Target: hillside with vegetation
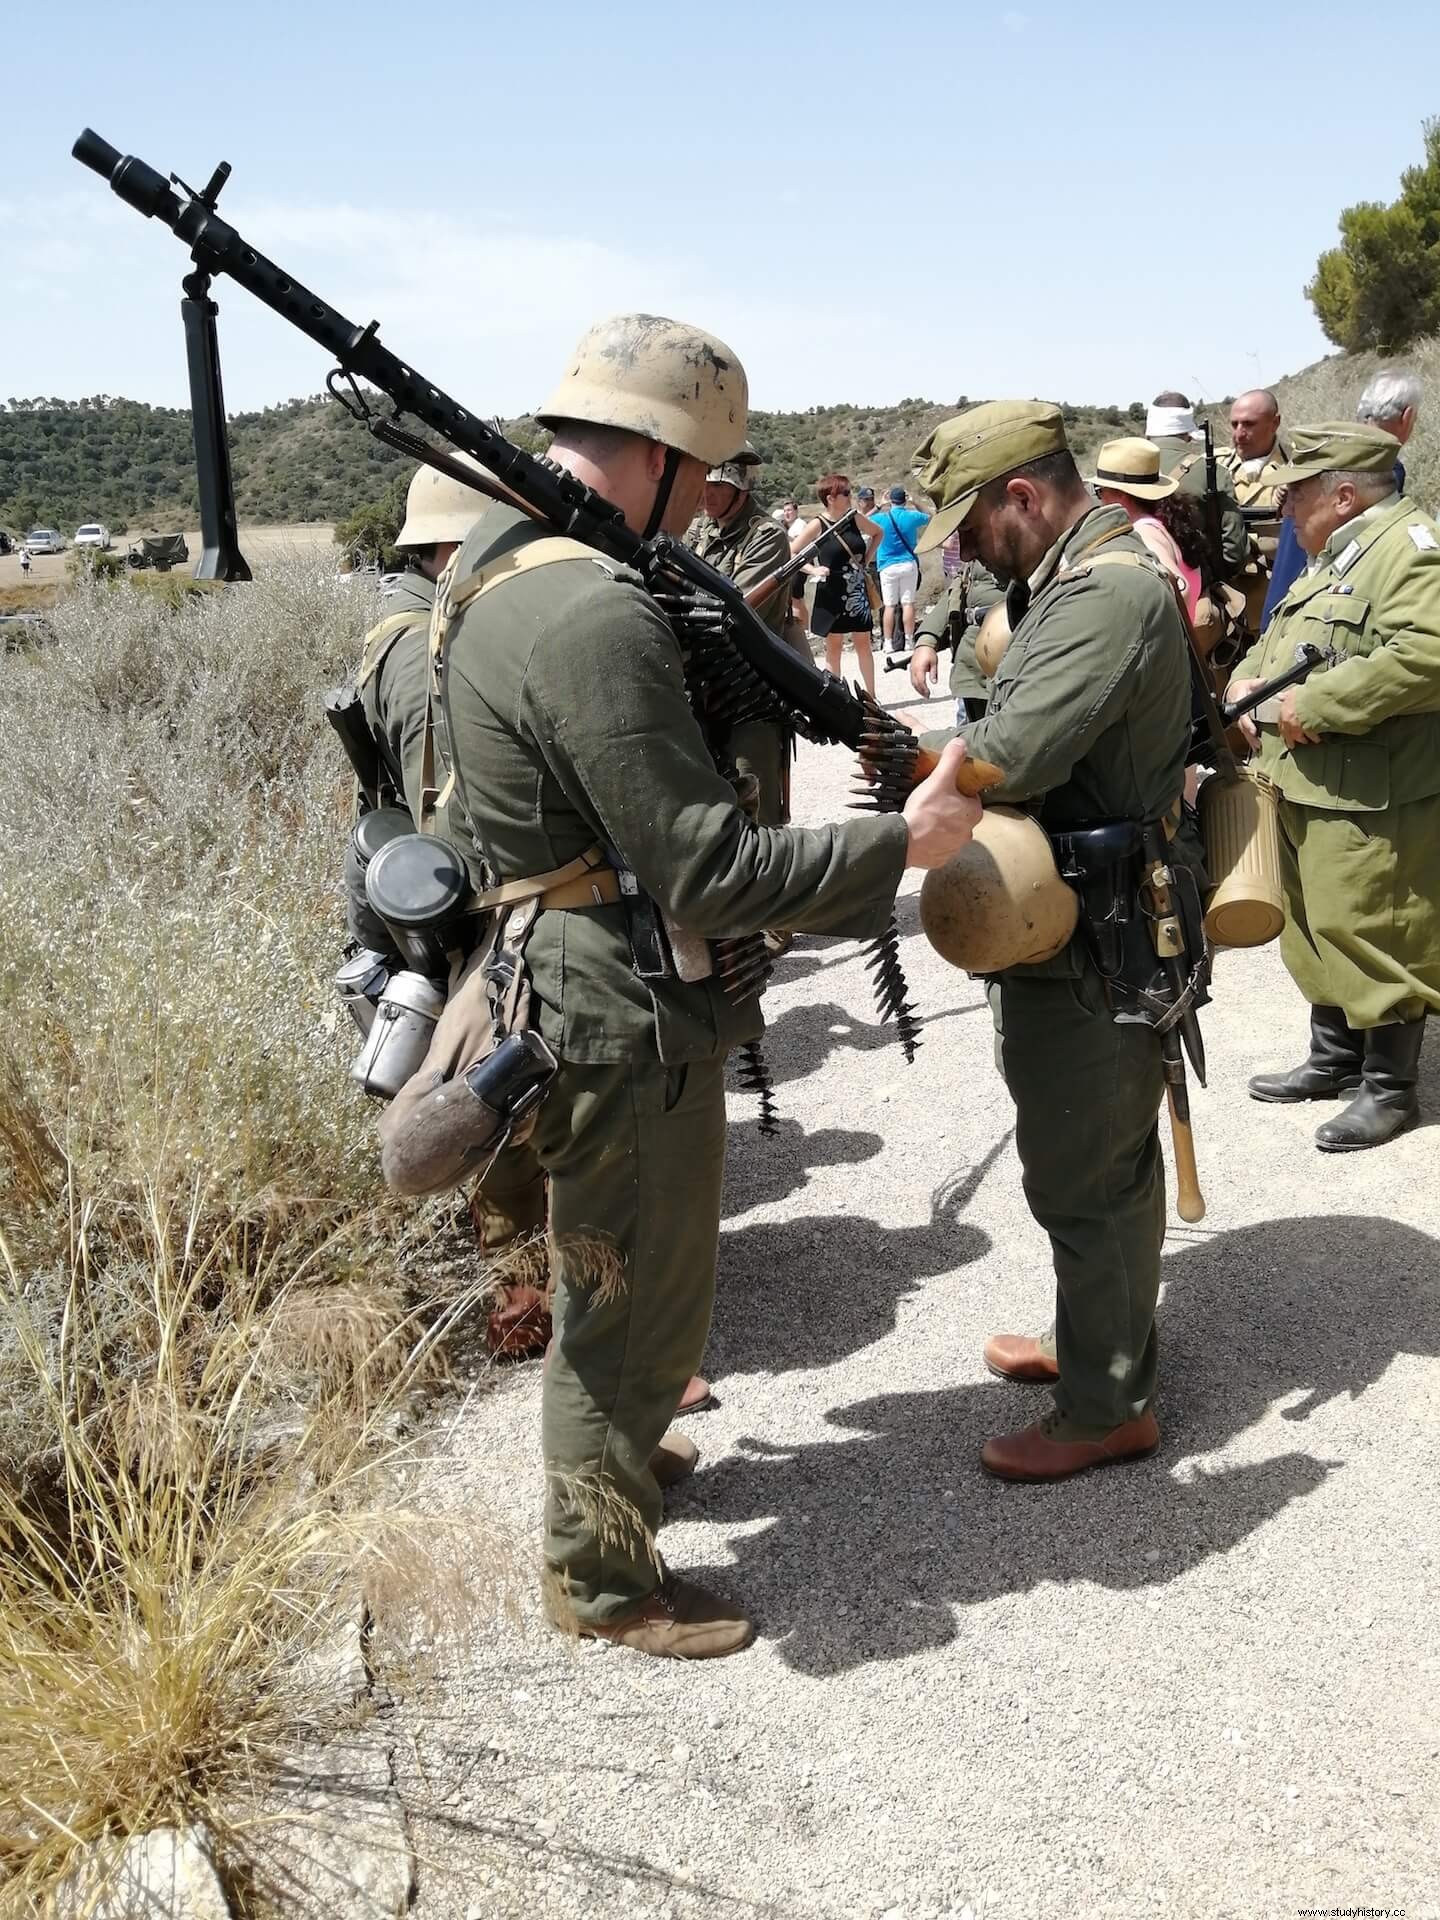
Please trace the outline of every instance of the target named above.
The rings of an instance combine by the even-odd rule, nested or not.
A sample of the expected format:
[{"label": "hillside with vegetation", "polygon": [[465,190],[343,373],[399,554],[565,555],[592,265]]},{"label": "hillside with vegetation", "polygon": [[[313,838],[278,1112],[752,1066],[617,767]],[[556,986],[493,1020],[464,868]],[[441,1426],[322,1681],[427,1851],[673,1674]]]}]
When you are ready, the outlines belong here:
[{"label": "hillside with vegetation", "polygon": [[[85,520],[98,518],[117,530],[173,531],[196,526],[198,507],[189,412],[108,396],[77,400],[11,399],[0,412],[0,526],[22,530],[33,524],[54,525],[68,534]],[[408,476],[411,463],[371,437],[333,400],[313,397],[231,417],[230,434],[239,516],[253,524],[340,521],[368,503],[390,501]],[[793,413],[759,412],[751,417],[751,437],[767,463],[761,486],[767,498],[813,499],[816,479],[833,469],[883,488],[907,478],[915,448],[935,424],[966,402],[943,405],[912,398],[890,406],[837,405]],[[1126,408],[1066,407],[1066,415],[1082,458],[1107,436],[1143,428],[1144,408],[1137,402]],[[533,420],[507,422],[508,430],[527,447],[542,444]]]},{"label": "hillside with vegetation", "polygon": [[[14,399],[0,410],[0,526],[21,531],[34,524],[54,525],[68,535],[86,519],[101,519],[115,531],[177,531],[198,525],[198,503],[189,411],[97,395],[80,401]],[[244,522],[257,525],[344,521],[371,507],[375,524],[396,523],[412,463],[374,439],[333,401],[317,396],[231,417],[230,434],[239,513]],[[765,461],[759,492],[768,503],[788,496],[813,503],[816,479],[832,470],[884,489],[910,482],[914,450],[937,424],[971,400],[964,396],[946,405],[913,398],[888,406],[842,404],[793,412],[756,412],[751,416],[750,437]],[[1349,416],[1365,380],[1384,360],[1374,352],[1332,356],[1276,384],[1288,421]],[[1105,438],[1144,430],[1145,405],[1136,400],[1125,406],[1063,406],[1071,441],[1084,469]],[[1427,499],[1440,498],[1440,421],[1431,410],[1412,447],[1414,482]],[[1432,338],[1399,356],[1436,390],[1440,383],[1440,342]],[[513,438],[533,450],[544,444],[544,435],[528,417],[505,423]],[[1225,402],[1211,408],[1220,445],[1228,440]]]},{"label": "hillside with vegetation", "polygon": [[1288,426],[1305,422],[1351,419],[1365,385],[1377,371],[1387,366],[1415,373],[1424,383],[1427,397],[1421,408],[1416,430],[1404,453],[1408,493],[1434,512],[1440,505],[1440,335],[1412,342],[1403,352],[1392,356],[1374,352],[1333,355],[1274,384],[1282,408],[1282,442]]}]

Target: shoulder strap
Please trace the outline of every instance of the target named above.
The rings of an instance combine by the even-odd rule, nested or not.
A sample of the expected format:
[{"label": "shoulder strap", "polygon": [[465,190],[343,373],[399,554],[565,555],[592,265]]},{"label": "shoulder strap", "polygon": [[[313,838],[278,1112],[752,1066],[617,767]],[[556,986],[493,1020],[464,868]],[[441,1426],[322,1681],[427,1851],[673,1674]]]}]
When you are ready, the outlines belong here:
[{"label": "shoulder strap", "polygon": [[1203,450],[1197,450],[1184,456],[1171,471],[1172,477],[1179,479],[1189,473],[1204,457]]},{"label": "shoulder strap", "polygon": [[[441,696],[444,647],[449,628],[457,614],[477,598],[507,580],[542,566],[570,559],[588,559],[613,578],[613,570],[594,549],[565,535],[552,535],[518,545],[455,584],[455,570],[460,548],[439,577],[429,631],[430,672],[428,678],[426,715],[422,751],[421,817],[417,823],[421,832],[431,831],[436,813],[448,800],[458,785],[455,767],[450,766],[444,788],[435,790],[435,703]],[[469,818],[462,789],[461,805]]]},{"label": "shoulder strap", "polygon": [[393,643],[404,630],[419,623],[423,617],[421,609],[417,608],[407,612],[397,613],[386,617],[368,631],[364,638],[361,661],[356,683],[357,689],[363,688],[378,670]]},{"label": "shoulder strap", "polygon": [[466,577],[457,587],[454,583],[454,560],[440,577],[430,624],[430,648],[432,660],[438,661],[443,651],[445,636],[454,617],[475,599],[512,577],[542,566],[570,559],[586,559],[613,575],[613,570],[596,550],[566,535],[546,536],[515,547]]},{"label": "shoulder strap", "polygon": [[911,559],[920,564],[917,552],[898,521],[897,514],[900,509],[893,505],[888,511],[891,525],[897,537],[905,548]]}]

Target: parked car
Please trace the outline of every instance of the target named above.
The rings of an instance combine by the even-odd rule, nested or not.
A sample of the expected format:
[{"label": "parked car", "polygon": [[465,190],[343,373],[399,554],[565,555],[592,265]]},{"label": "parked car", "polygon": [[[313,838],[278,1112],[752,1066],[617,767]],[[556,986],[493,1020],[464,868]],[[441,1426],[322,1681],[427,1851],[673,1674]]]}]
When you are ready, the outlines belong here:
[{"label": "parked car", "polygon": [[78,527],[72,545],[77,548],[88,547],[103,550],[109,550],[111,546],[111,538],[109,530],[99,523],[89,523]]},{"label": "parked car", "polygon": [[24,544],[26,549],[31,555],[48,553],[55,554],[64,552],[66,543],[58,530],[47,528],[32,528],[26,535]]},{"label": "parked car", "polygon": [[10,535],[5,529],[0,529],[0,556],[8,555],[12,552],[14,544]]}]

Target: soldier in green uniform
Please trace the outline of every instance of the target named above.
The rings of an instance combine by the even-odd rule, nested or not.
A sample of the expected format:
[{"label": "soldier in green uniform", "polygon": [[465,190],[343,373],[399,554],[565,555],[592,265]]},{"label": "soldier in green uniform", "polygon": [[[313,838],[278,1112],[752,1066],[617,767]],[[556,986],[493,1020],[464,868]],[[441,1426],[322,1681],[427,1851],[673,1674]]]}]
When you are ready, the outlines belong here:
[{"label": "soldier in green uniform", "polygon": [[975,650],[976,633],[987,612],[1004,598],[999,585],[983,566],[965,566],[948,584],[935,604],[918,621],[909,669],[910,682],[921,698],[929,699],[938,679],[939,648],[947,644],[952,654],[949,689],[957,704],[956,726],[982,716],[989,699],[989,682],[978,663]]},{"label": "soldier in green uniform", "polygon": [[[775,925],[869,937],[883,930],[905,865],[937,866],[967,841],[980,809],[957,794],[958,745],[898,814],[805,831],[757,826],[716,769],[687,698],[676,634],[634,576],[506,506],[493,507],[461,548],[435,622],[455,789],[491,878],[506,884],[548,875],[598,848],[610,853],[587,904],[538,913],[525,950],[539,1029],[561,1062],[532,1134],[550,1185],[555,1337],[542,1388],[549,1608],[560,1624],[653,1654],[695,1658],[736,1652],[753,1634],[743,1612],[664,1569],[653,1546],[662,1500],[648,1461],[703,1350],[713,1298],[725,1137],[725,1053],[762,1030],[758,998],[731,999],[717,978],[638,969],[651,906],[691,937],[735,937]],[[585,337],[539,418],[555,431],[549,457],[603,494],[638,533],[683,532],[699,502],[706,471],[734,455],[746,431],[746,377],[730,348],[700,329],[649,315],[624,315],[598,325]],[[597,1266],[619,1266],[618,1281],[596,1285]]]},{"label": "soldier in green uniform", "polygon": [[[381,599],[382,618],[367,635],[358,679],[365,715],[396,794],[416,825],[452,837],[464,836],[464,820],[450,820],[446,805],[436,806],[435,766],[425,767],[429,674],[428,640],[437,579],[490,501],[486,495],[424,464],[417,469],[407,493],[405,518],[395,544],[409,558],[406,569],[389,581]],[[471,1205],[477,1236],[484,1251],[496,1256],[546,1224],[545,1179],[530,1147],[521,1144],[503,1152]],[[503,1301],[491,1317],[492,1345],[504,1341],[508,1352],[525,1351],[543,1322],[543,1296],[526,1282],[505,1285]],[[363,902],[363,885],[352,875],[347,886],[352,934],[370,944],[389,945],[388,933],[357,921],[355,901]],[[479,466],[464,455],[456,454],[459,464]],[[424,791],[428,779],[431,789],[428,814]]]},{"label": "soldier in green uniform", "polygon": [[1289,1073],[1259,1075],[1249,1083],[1253,1098],[1279,1102],[1357,1094],[1343,1112],[1318,1127],[1315,1144],[1326,1151],[1358,1150],[1386,1142],[1418,1118],[1417,1078],[1426,1014],[1440,1007],[1440,526],[1395,491],[1395,437],[1379,428],[1350,422],[1296,428],[1289,461],[1276,476],[1308,567],[1280,602],[1264,635],[1238,665],[1231,693],[1242,694],[1292,664],[1297,646],[1312,642],[1326,654],[1323,666],[1242,724],[1257,751],[1259,768],[1278,788],[1286,919],[1281,956],[1311,1008],[1311,1045],[1308,1059]]},{"label": "soldier in green uniform", "polygon": [[[744,590],[757,585],[789,560],[790,546],[784,529],[754,503],[753,488],[761,458],[747,443],[738,455],[707,472],[703,498],[704,515],[686,539],[704,559]],[[759,785],[759,824],[778,827],[788,818],[785,774],[792,748],[791,735],[777,723],[746,720],[731,731],[727,747],[740,775],[751,775]],[[785,639],[789,625],[789,584],[785,584],[758,611],[776,636]]]},{"label": "soldier in green uniform", "polygon": [[[988,796],[1029,810],[1050,833],[1101,821],[1162,822],[1178,811],[1189,732],[1189,670],[1183,621],[1165,577],[1119,508],[1096,506],[1069,453],[1060,408],[1039,403],[997,401],[943,422],[916,455],[937,511],[921,545],[939,544],[958,527],[962,559],[982,561],[1006,589],[1012,638],[996,669],[986,714],[963,732],[970,751],[1001,768],[1005,783]],[[1155,1313],[1164,1225],[1164,1181],[1156,1118],[1164,1093],[1161,1040],[1152,1026],[1118,1018],[1080,932],[1053,960],[1010,967],[988,982],[999,1060],[1017,1110],[1016,1138],[1028,1204],[1051,1241],[1058,1287],[1054,1331],[1040,1339],[999,1334],[986,1345],[991,1370],[1013,1379],[1054,1382],[1055,1410],[1030,1427],[986,1442],[981,1462],[1003,1478],[1044,1481],[1154,1451],[1160,1436],[1151,1403],[1156,1379]]]}]

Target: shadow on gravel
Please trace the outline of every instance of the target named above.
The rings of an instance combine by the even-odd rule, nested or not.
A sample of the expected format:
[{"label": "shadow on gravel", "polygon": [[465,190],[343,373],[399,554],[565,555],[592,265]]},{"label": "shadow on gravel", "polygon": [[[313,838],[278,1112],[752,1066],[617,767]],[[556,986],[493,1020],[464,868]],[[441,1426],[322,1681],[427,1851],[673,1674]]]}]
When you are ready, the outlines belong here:
[{"label": "shadow on gravel", "polygon": [[707,1368],[718,1378],[753,1372],[773,1373],[828,1366],[888,1335],[896,1325],[899,1300],[921,1291],[921,1282],[971,1263],[990,1251],[989,1235],[959,1218],[1011,1138],[1007,1130],[975,1167],[945,1183],[932,1198],[930,1218],[926,1225],[896,1230],[861,1216],[816,1215],[733,1228],[721,1231],[715,1317],[706,1351]]},{"label": "shadow on gravel", "polygon": [[[806,1077],[820,1070],[832,1052],[842,1048],[867,1054],[889,1050],[891,1057],[880,1063],[899,1080],[906,1068],[893,1027],[872,1018],[861,1018],[851,1009],[834,1002],[816,1001],[788,1009],[767,1028],[763,1047],[776,1086]],[[984,999],[936,1011],[921,1009],[922,1045],[924,1032],[941,1022],[989,1012]],[[867,993],[865,1012],[871,1014]]]},{"label": "shadow on gravel", "polygon": [[732,1117],[727,1128],[727,1151],[723,1214],[728,1215],[779,1202],[806,1185],[810,1169],[857,1164],[879,1155],[884,1143],[879,1133],[838,1129],[805,1130],[795,1119],[781,1117],[777,1134],[770,1139],[760,1134],[756,1118]]},{"label": "shadow on gravel", "polygon": [[[754,1445],[696,1477],[676,1499],[676,1511],[736,1524],[773,1514],[770,1526],[732,1541],[738,1565],[715,1574],[721,1590],[740,1593],[790,1666],[820,1676],[941,1646],[957,1636],[953,1609],[1053,1582],[1087,1581],[1122,1589],[1164,1583],[1234,1546],[1342,1464],[1295,1451],[1236,1467],[1173,1469],[1175,1461],[1215,1451],[1263,1417],[1278,1400],[1299,1396],[1282,1417],[1301,1424],[1327,1400],[1364,1393],[1399,1354],[1440,1354],[1439,1241],[1377,1217],[1310,1217],[1217,1235],[1167,1257],[1160,1317],[1162,1452],[1155,1461],[1091,1474],[1058,1486],[1016,1487],[987,1477],[976,1456],[987,1436],[1024,1425],[1048,1407],[1046,1394],[997,1381],[861,1401],[831,1413],[837,1439],[776,1453]],[[883,1269],[892,1299],[910,1290],[915,1277],[975,1256],[952,1238],[938,1211],[935,1224],[912,1235],[883,1236],[868,1223],[844,1219],[799,1224],[843,1241],[868,1232],[905,1246],[912,1263]],[[721,1287],[726,1340],[745,1344],[747,1325],[754,1326],[753,1363],[776,1367],[775,1321],[745,1310],[741,1280],[733,1273]],[[823,1311],[795,1332],[808,1353],[788,1364],[820,1364],[855,1346],[857,1305],[830,1289],[845,1332],[834,1338]],[[741,1241],[753,1255],[793,1259],[794,1248],[757,1246],[742,1233],[725,1236],[732,1261]],[[767,1295],[766,1315],[784,1306]],[[728,1369],[746,1363],[726,1351]]]}]

